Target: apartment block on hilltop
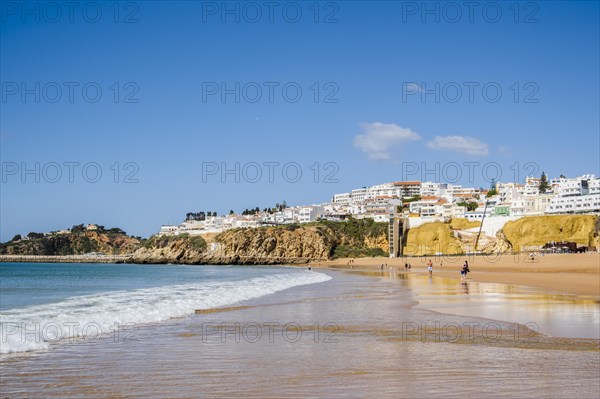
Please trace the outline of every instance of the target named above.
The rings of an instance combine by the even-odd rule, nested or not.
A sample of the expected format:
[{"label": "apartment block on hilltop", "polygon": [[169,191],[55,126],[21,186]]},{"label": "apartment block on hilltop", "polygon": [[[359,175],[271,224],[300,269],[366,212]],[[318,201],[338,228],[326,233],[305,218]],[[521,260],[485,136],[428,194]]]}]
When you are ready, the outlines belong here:
[{"label": "apartment block on hilltop", "polygon": [[546,213],[583,213],[600,212],[600,179],[593,174],[589,174],[570,179],[566,178],[555,179],[551,182],[555,186],[554,190],[556,194],[547,208]]}]

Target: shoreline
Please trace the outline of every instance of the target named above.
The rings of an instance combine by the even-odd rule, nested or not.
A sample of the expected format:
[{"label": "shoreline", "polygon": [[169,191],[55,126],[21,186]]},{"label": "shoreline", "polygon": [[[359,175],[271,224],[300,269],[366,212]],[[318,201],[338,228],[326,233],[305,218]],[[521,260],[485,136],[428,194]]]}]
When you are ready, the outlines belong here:
[{"label": "shoreline", "polygon": [[100,256],[96,255],[0,255],[0,263],[88,263],[92,264],[101,263],[126,263],[133,255],[104,255]]},{"label": "shoreline", "polygon": [[[239,265],[308,267],[355,271],[360,268],[369,271],[381,271],[381,265],[384,264],[384,271],[405,272],[404,263],[410,263],[412,267],[408,273],[428,275],[426,263],[430,258],[433,263],[433,276],[461,280],[460,267],[464,261],[468,260],[471,272],[466,281],[472,281],[536,287],[551,293],[558,293],[590,297],[600,301],[600,253],[586,253],[582,254],[550,254],[535,257],[532,263],[527,254],[483,255],[411,257],[387,258],[383,257],[354,259],[344,258],[332,260],[315,260],[298,263],[282,258],[265,262],[242,263],[238,262],[213,264],[209,263],[201,263],[208,265],[217,265],[234,264]],[[116,255],[94,256],[77,255],[55,256],[25,255],[0,255],[0,262],[33,263],[80,263],[151,264],[131,262],[132,255]],[[181,263],[181,265],[194,265],[195,263]]]}]

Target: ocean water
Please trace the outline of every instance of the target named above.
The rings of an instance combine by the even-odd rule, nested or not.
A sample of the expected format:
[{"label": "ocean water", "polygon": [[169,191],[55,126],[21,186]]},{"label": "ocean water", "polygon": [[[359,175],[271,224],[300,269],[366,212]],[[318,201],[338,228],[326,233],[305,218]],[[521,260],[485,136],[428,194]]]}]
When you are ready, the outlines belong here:
[{"label": "ocean water", "polygon": [[90,339],[99,337],[136,326],[163,321],[192,314],[197,309],[208,309],[225,306],[275,293],[292,287],[326,281],[332,278],[324,274],[295,268],[268,267],[152,265],[33,263],[0,263],[0,324],[1,330],[0,353],[6,354],[50,349],[53,344],[76,338]]}]

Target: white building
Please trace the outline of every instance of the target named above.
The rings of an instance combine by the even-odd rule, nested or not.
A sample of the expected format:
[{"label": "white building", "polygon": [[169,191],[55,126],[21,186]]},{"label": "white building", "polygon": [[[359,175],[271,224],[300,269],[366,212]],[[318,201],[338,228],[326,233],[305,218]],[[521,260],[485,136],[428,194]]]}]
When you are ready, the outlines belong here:
[{"label": "white building", "polygon": [[524,185],[510,182],[511,183],[496,183],[496,190],[497,190],[500,202],[511,202],[515,199],[521,198],[524,195],[525,187]]},{"label": "white building", "polygon": [[392,184],[397,190],[396,196],[399,198],[409,198],[420,195],[421,187],[421,181],[407,181],[403,182],[396,182]]},{"label": "white building", "polygon": [[366,198],[367,194],[367,188],[359,188],[361,189],[356,189],[351,191],[351,202],[353,203],[360,202],[364,202]]},{"label": "white building", "polygon": [[325,212],[324,211],[324,207],[316,205],[311,205],[313,206],[301,207],[298,210],[298,223],[304,223],[313,222],[324,216]]},{"label": "white building", "polygon": [[343,193],[339,194],[335,194],[332,202],[336,204],[350,204],[351,200],[351,196],[350,193]]},{"label": "white building", "polygon": [[434,196],[425,196],[419,201],[409,202],[409,209],[410,213],[417,214],[421,217],[428,218],[440,218],[444,219],[457,218],[464,218],[466,209],[464,206],[460,206],[454,203],[449,202],[445,199]]},{"label": "white building", "polygon": [[205,232],[205,221],[190,220],[182,223],[178,226],[178,232],[181,234],[186,233],[192,235],[198,235]]},{"label": "white building", "polygon": [[591,213],[600,212],[600,179],[592,175],[585,175],[570,179],[564,178],[552,181],[556,184],[555,189],[556,195],[547,207],[546,213]]},{"label": "white building", "polygon": [[175,235],[179,234],[179,230],[178,226],[174,225],[162,225],[159,233],[157,234],[160,235]]},{"label": "white building", "polygon": [[540,215],[546,212],[548,207],[551,203],[555,195],[533,195],[531,196],[526,196],[513,200],[510,204],[510,215],[515,216],[525,216]]},{"label": "white building", "polygon": [[392,198],[398,198],[398,189],[392,182],[383,184],[372,186],[367,189],[367,194],[366,199],[370,199],[383,197]]},{"label": "white building", "polygon": [[[477,220],[481,221],[483,219],[484,215],[484,208],[480,207],[474,211],[468,211],[464,213],[464,217],[468,219],[469,220]],[[485,210],[485,217],[486,219],[492,215],[492,213],[493,209],[489,207]]]},{"label": "white building", "polygon": [[236,218],[232,218],[233,222],[232,224],[232,228],[254,228],[259,226],[259,222],[257,218],[252,217],[238,216],[234,217]]},{"label": "white building", "polygon": [[431,196],[442,197],[446,192],[448,186],[447,184],[432,182],[422,182],[420,188],[420,196]]},{"label": "white building", "polygon": [[446,189],[446,193],[454,197],[467,197],[465,196],[473,197],[476,195],[480,195],[481,191],[478,189],[470,187],[466,188],[461,186],[462,185],[456,185],[448,184]]},{"label": "white building", "polygon": [[528,177],[525,180],[525,184],[523,188],[523,194],[526,196],[534,196],[540,194],[539,190],[539,186],[542,178]]},{"label": "white building", "polygon": [[464,218],[465,216],[466,208],[463,206],[459,206],[455,204],[447,202],[445,202],[437,205],[437,211],[439,215],[446,219],[449,218]]},{"label": "white building", "polygon": [[564,197],[556,196],[548,207],[546,213],[591,213],[600,212],[600,194],[595,194],[591,195],[574,196]]}]

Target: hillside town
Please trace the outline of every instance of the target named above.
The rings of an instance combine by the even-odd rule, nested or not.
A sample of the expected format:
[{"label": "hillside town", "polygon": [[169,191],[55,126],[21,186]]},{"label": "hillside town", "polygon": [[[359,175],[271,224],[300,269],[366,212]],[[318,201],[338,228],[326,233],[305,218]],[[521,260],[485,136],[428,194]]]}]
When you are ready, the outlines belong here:
[{"label": "hillside town", "polygon": [[312,205],[288,206],[284,203],[271,208],[246,210],[240,215],[232,211],[227,215],[220,216],[213,212],[188,213],[182,224],[163,225],[158,234],[165,235],[218,233],[229,229],[265,226],[308,223],[320,220],[343,221],[350,217],[358,219],[370,218],[378,222],[389,222],[391,217],[405,217],[410,227],[415,227],[428,222],[447,221],[453,218],[465,218],[469,220],[485,220],[496,230],[510,220],[515,220],[525,216],[534,216],[548,214],[587,214],[600,212],[600,179],[591,173],[572,178],[561,176],[550,180],[543,174],[539,178],[527,177],[524,183],[512,183],[492,182],[489,189],[466,187],[459,185],[431,182],[409,181],[393,182],[355,189],[350,192],[335,194],[330,201]]}]

